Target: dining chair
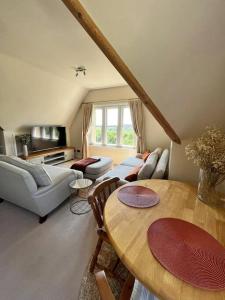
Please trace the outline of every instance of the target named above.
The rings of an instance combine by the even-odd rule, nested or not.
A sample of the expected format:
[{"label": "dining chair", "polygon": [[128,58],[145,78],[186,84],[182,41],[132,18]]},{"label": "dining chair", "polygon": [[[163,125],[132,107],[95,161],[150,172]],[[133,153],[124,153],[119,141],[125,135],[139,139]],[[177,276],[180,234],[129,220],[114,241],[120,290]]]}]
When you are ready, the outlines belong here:
[{"label": "dining chair", "polygon": [[[95,274],[96,282],[97,284],[101,300],[114,300],[116,299],[113,294],[108,282],[104,271],[100,271],[96,273]],[[119,300],[130,300],[133,289],[135,279],[134,278],[131,274],[129,274],[124,284],[123,284],[121,292],[119,296]],[[135,299],[138,300],[138,299],[139,298]]]},{"label": "dining chair", "polygon": [[[92,208],[95,219],[96,219],[98,228],[97,227],[98,241],[96,247],[90,266],[90,271],[92,274],[94,270],[96,266],[96,265],[101,269],[105,269],[105,268],[97,263],[98,256],[102,246],[103,241],[104,241],[110,244],[110,242],[104,227],[103,213],[106,202],[108,198],[113,191],[119,187],[119,183],[120,179],[118,177],[114,177],[106,180],[102,182],[95,186],[95,187],[90,193],[88,197],[88,201]],[[114,268],[115,269],[116,265]]]},{"label": "dining chair", "polygon": [[[119,296],[119,300],[159,300],[152,292],[148,290],[136,279],[135,279],[131,273],[130,272],[127,278],[122,287],[121,292]],[[108,282],[104,271],[100,271],[96,273],[95,272],[95,277],[101,300],[115,300],[115,298],[110,287]]]}]

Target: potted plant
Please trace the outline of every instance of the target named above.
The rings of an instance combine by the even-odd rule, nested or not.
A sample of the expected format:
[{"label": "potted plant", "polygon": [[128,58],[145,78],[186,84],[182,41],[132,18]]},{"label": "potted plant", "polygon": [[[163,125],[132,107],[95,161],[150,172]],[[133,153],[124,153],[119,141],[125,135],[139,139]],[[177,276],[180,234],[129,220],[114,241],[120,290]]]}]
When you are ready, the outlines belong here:
[{"label": "potted plant", "polygon": [[188,159],[192,159],[196,165],[200,167],[200,172],[198,188],[198,197],[200,200],[209,204],[217,204],[225,205],[221,200],[219,195],[216,191],[216,186],[221,183],[225,180],[225,132],[222,130],[215,127],[207,127],[200,137],[196,138],[190,144],[186,146],[185,150]]},{"label": "potted plant", "polygon": [[20,135],[19,138],[20,141],[23,146],[23,154],[26,158],[28,155],[28,145],[29,145],[31,141],[31,137],[30,134],[22,134],[24,135]]}]

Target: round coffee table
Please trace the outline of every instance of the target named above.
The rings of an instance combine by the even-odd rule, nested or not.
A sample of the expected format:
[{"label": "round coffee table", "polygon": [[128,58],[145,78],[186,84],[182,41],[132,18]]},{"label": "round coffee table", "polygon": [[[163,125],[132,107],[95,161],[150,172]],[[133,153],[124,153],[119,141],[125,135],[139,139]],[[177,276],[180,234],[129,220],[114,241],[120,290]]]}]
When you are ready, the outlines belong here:
[{"label": "round coffee table", "polygon": [[[75,214],[80,215],[88,213],[91,209],[91,207],[88,202],[86,197],[82,199],[76,200],[71,200],[70,205],[70,211]],[[92,180],[84,178],[85,179],[78,179],[73,181],[69,184],[70,188],[77,193],[78,196],[79,190],[85,189],[88,189],[92,184],[93,183]],[[72,195],[75,193],[72,193],[71,196],[72,199]]]}]

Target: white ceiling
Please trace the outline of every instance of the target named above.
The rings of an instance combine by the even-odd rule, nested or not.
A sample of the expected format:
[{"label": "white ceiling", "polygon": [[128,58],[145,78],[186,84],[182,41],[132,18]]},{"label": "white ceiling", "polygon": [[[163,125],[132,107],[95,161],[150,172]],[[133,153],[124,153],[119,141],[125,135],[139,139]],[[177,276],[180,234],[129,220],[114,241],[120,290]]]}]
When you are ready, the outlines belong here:
[{"label": "white ceiling", "polygon": [[207,125],[216,124],[225,128],[225,0],[219,0],[115,0],[111,1],[101,0],[96,1],[88,0],[81,0],[81,2],[114,47],[173,127],[179,134],[181,138],[187,138],[197,134]]},{"label": "white ceiling", "polygon": [[[68,80],[73,80],[81,86],[90,89],[102,88],[123,85],[127,84],[125,82],[108,60],[101,52],[83,29],[60,0],[0,0],[0,52],[20,59],[39,68],[54,74]],[[87,76],[81,75],[76,79],[73,67],[79,65],[85,65],[87,69]]]}]

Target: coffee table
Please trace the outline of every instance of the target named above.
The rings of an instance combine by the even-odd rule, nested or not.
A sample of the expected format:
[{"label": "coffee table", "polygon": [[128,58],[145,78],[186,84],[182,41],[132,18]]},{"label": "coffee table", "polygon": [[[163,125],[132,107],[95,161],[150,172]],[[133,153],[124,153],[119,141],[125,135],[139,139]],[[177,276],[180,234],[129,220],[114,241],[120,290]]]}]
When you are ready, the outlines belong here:
[{"label": "coffee table", "polygon": [[[71,200],[70,205],[70,211],[75,214],[80,215],[88,213],[91,209],[91,207],[88,202],[87,199],[82,197],[83,199],[76,200]],[[72,191],[71,198],[72,199],[72,195],[76,192],[78,196],[79,190],[81,190],[88,189],[92,184],[93,183],[92,180],[84,178],[85,179],[79,179],[72,181],[69,185]]]}]

